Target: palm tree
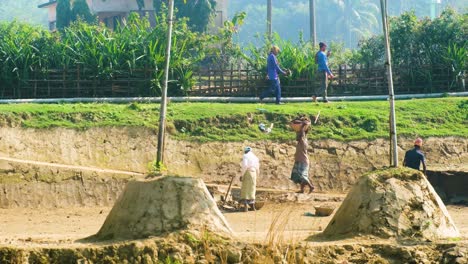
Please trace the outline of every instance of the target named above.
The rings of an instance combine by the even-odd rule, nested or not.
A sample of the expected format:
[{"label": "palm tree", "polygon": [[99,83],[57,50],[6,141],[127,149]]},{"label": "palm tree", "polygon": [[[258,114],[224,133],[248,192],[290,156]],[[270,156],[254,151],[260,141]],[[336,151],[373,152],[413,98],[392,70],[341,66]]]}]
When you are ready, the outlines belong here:
[{"label": "palm tree", "polygon": [[376,31],[379,25],[378,15],[379,13],[379,8],[377,4],[372,2],[369,0],[331,0],[330,2],[334,4],[337,12],[330,12],[336,15],[334,19],[336,27],[336,33],[340,32],[345,34],[345,38],[344,38],[346,46],[351,47],[361,37],[369,35],[371,33]]}]

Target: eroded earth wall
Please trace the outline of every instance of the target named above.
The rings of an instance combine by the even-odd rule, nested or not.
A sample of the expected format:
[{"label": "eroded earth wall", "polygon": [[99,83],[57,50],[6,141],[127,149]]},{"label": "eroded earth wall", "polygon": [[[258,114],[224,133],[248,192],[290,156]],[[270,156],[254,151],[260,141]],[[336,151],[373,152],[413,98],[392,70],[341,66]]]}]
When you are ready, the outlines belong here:
[{"label": "eroded earth wall", "polygon": [[[85,130],[76,130],[59,128],[51,129],[29,129],[1,127],[0,132],[0,156],[20,159],[105,168],[138,172],[147,172],[149,163],[155,158],[157,138],[154,131],[144,128],[96,128]],[[200,143],[174,140],[169,138],[166,145],[166,165],[171,173],[201,177],[207,182],[228,183],[231,176],[240,176],[240,164],[243,146],[250,145],[261,161],[261,174],[258,178],[259,187],[286,189],[294,187],[289,179],[295,148],[295,142],[274,142],[270,141],[248,142],[220,142]],[[357,177],[370,170],[388,165],[389,143],[383,139],[368,141],[341,142],[330,140],[309,141],[309,153],[311,164],[309,173],[318,190],[345,191],[356,181]],[[424,151],[427,157],[429,167],[455,166],[468,164],[468,138],[431,138],[425,139]],[[401,162],[405,150],[412,147],[412,140],[400,138],[399,154]]]}]

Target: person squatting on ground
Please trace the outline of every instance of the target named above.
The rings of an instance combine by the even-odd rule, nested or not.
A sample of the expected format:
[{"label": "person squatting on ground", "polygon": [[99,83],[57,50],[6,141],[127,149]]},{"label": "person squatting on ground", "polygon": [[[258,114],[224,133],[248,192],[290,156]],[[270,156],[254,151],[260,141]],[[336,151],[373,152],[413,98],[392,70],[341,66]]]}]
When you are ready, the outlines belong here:
[{"label": "person squatting on ground", "polygon": [[316,102],[317,100],[317,96],[322,95],[323,97],[323,102],[327,103],[328,101],[327,97],[328,79],[333,79],[334,77],[329,67],[328,66],[328,57],[330,56],[331,52],[329,51],[325,53],[327,46],[325,43],[321,42],[319,44],[320,49],[316,54],[315,59],[316,63],[318,66],[318,71],[317,73],[320,80],[320,85],[318,90],[313,96],[313,101]]},{"label": "person squatting on ground", "polygon": [[309,186],[309,193],[313,192],[314,187],[310,181],[308,173],[309,169],[309,160],[307,151],[308,145],[307,138],[307,134],[309,130],[309,124],[304,119],[300,130],[296,132],[296,137],[297,143],[295,155],[295,162],[292,171],[291,176],[291,180],[295,183],[300,185],[300,189],[299,193],[304,193],[305,186]]},{"label": "person squatting on ground", "polygon": [[424,175],[428,176],[427,175],[426,172],[426,168],[425,157],[421,150],[422,145],[423,141],[421,138],[417,138],[414,143],[414,148],[406,152],[405,155],[403,163],[404,166],[407,167],[417,170],[420,170],[420,166],[422,162]]},{"label": "person squatting on ground", "polygon": [[282,104],[281,99],[281,93],[280,80],[278,74],[279,73],[286,75],[290,74],[289,70],[284,71],[280,67],[278,61],[276,57],[280,51],[279,47],[275,46],[272,46],[270,53],[267,59],[267,75],[269,86],[266,90],[264,90],[260,96],[260,101],[274,93],[276,97],[276,104]]},{"label": "person squatting on ground", "polygon": [[248,212],[248,207],[250,206],[252,210],[255,210],[256,179],[259,174],[259,160],[252,151],[251,147],[245,147],[244,152],[243,159],[241,164],[242,174],[241,179],[242,183],[241,188],[241,198],[240,202],[244,205],[244,211]]}]

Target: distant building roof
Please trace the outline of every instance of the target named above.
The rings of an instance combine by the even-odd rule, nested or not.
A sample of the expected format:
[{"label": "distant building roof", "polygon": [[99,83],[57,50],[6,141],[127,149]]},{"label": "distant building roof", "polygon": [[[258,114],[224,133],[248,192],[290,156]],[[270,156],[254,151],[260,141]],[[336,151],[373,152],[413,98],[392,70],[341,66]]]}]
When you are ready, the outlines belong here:
[{"label": "distant building roof", "polygon": [[42,8],[47,7],[51,5],[56,3],[58,1],[54,0],[49,0],[49,2],[38,5],[38,8]]}]

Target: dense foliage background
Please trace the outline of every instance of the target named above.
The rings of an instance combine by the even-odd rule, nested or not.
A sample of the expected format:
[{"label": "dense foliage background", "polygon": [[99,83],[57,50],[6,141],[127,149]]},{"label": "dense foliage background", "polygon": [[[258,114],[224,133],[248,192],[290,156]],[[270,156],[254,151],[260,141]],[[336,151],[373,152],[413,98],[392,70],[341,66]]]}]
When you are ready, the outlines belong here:
[{"label": "dense foliage background", "polygon": [[[151,27],[147,18],[142,18],[134,12],[117,30],[113,31],[102,25],[89,24],[79,21],[75,22],[60,32],[50,32],[38,26],[18,22],[0,23],[0,38],[4,40],[0,42],[0,82],[3,88],[15,86],[16,82],[27,81],[32,71],[44,71],[50,69],[72,68],[78,65],[84,65],[93,72],[97,78],[109,78],[116,74],[124,72],[131,72],[135,69],[148,68],[154,69],[154,79],[152,89],[159,89],[161,85],[162,72],[164,60],[167,27],[167,23],[158,23],[158,27]],[[185,19],[175,21],[174,29],[171,66],[171,94],[179,94],[191,87],[191,74],[193,66],[203,57],[205,49],[203,44],[209,36],[189,30]],[[158,17],[158,21],[167,21],[163,11]]]},{"label": "dense foliage background", "polygon": [[[115,30],[111,30],[102,25],[98,25],[95,20],[89,23],[84,23],[85,15],[75,15],[81,9],[81,14],[87,14],[87,9],[79,6],[84,1],[75,1],[74,5],[67,7],[78,19],[58,32],[50,32],[42,27],[16,21],[0,23],[0,89],[8,89],[28,80],[32,72],[54,69],[74,68],[78,65],[88,68],[96,78],[110,78],[121,73],[131,73],[136,69],[155,69],[151,89],[159,91],[162,79],[167,27],[166,22],[166,8],[161,4],[161,11],[156,17],[157,27],[151,27],[148,18],[134,13]],[[270,40],[261,35],[249,44],[243,45],[238,41],[245,29],[249,27],[249,17],[255,16],[255,12],[242,12],[232,16],[217,33],[209,33],[189,22],[190,16],[176,14],[174,34],[170,90],[170,95],[183,95],[194,85],[193,71],[202,63],[214,63],[225,65],[233,62],[251,66],[261,72],[265,70],[266,57],[272,44],[280,45],[282,51],[279,57],[282,67],[292,69],[293,75],[284,81],[312,77],[316,67],[314,57],[318,48],[313,46],[301,32],[297,33],[297,41],[277,33]],[[418,18],[417,12],[405,12],[400,16],[392,18],[390,29],[393,58],[393,62],[396,68],[409,69],[404,78],[416,82],[433,78],[435,69],[442,67],[453,72],[455,82],[465,78],[468,71],[468,13],[459,13],[452,9],[445,9],[436,19]],[[343,42],[331,42],[329,46],[334,51],[330,60],[332,67],[345,64],[351,67],[383,67],[383,40],[381,34],[367,37],[361,36],[357,49],[347,49]],[[355,6],[362,12],[372,11],[374,7]],[[210,0],[199,1],[205,4],[206,11],[211,9]],[[364,4],[369,5],[371,1],[360,1]],[[347,1],[342,1],[346,8]],[[250,9],[247,3],[244,8]],[[187,4],[187,8],[195,8]],[[276,5],[283,5],[275,1]]]},{"label": "dense foliage background", "polygon": [[[382,33],[380,10],[380,0],[315,0],[316,6],[316,16],[317,40],[330,42],[332,41],[344,43],[347,48],[355,48],[361,38]],[[309,0],[273,0],[273,16],[272,20],[273,30],[283,38],[294,42],[299,41],[299,32],[303,31],[305,40],[310,39],[309,32]],[[229,10],[231,18],[237,12],[244,11],[248,14],[245,23],[238,36],[238,41],[243,45],[253,44],[262,45],[255,35],[266,32],[266,22],[267,0],[234,0],[229,2]],[[406,12],[414,11],[416,16],[420,18],[438,16],[444,8],[450,7],[461,13],[468,11],[468,0],[441,0],[438,5],[435,0],[387,0],[389,15],[398,16]]]}]

